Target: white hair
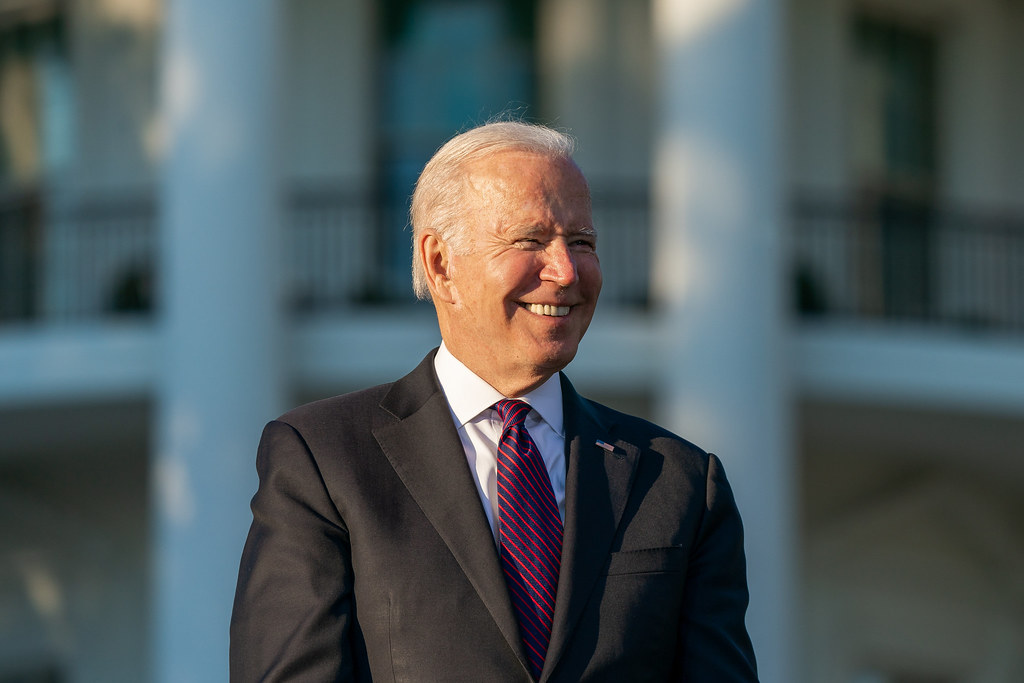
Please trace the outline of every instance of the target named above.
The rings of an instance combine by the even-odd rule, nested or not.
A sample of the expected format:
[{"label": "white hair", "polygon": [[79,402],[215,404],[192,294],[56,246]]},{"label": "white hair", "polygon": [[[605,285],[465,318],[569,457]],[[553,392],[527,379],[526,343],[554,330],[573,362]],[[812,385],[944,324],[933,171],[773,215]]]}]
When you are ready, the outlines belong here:
[{"label": "white hair", "polygon": [[461,212],[463,194],[465,190],[466,166],[491,154],[509,151],[524,151],[555,158],[571,159],[575,148],[575,141],[568,135],[545,126],[513,121],[498,121],[479,126],[456,136],[440,147],[421,172],[413,194],[410,212],[413,246],[412,273],[414,292],[418,298],[426,300],[431,298],[425,271],[417,253],[417,244],[424,231],[433,231],[457,253],[464,253],[467,230]]}]

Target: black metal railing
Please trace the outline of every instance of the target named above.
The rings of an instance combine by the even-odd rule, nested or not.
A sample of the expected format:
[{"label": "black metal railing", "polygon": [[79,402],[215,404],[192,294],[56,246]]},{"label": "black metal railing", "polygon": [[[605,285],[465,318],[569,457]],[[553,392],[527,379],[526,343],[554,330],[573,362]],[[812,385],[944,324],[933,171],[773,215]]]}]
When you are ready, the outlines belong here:
[{"label": "black metal railing", "polygon": [[[291,259],[290,298],[299,310],[320,310],[352,305],[397,305],[412,302],[410,266],[411,244],[406,205],[390,206],[365,194],[346,192],[333,188],[307,188],[292,191],[287,206]],[[623,306],[646,306],[648,300],[649,266],[649,200],[645,190],[616,188],[605,192],[595,192],[593,207],[595,224],[599,226],[599,250],[605,273],[602,303]]]},{"label": "black metal railing", "polygon": [[801,315],[901,321],[954,327],[1024,331],[1024,216],[942,208],[926,202],[880,197],[855,199],[804,195],[795,200],[792,216],[797,307]]},{"label": "black metal railing", "polygon": [[622,308],[646,309],[650,304],[651,260],[651,226],[650,197],[646,187],[617,186],[613,187],[595,187],[592,192],[592,209],[594,222],[598,232],[598,252],[600,256],[603,278],[601,298],[602,306],[610,305]]},{"label": "black metal railing", "polygon": [[304,188],[292,191],[286,199],[285,214],[289,230],[285,241],[289,256],[288,267],[289,276],[287,298],[293,308],[303,311],[325,310],[349,305],[356,301],[371,300],[378,296],[383,299],[387,288],[375,287],[384,280],[379,275],[378,223],[379,217],[368,193],[356,192],[330,187]]},{"label": "black metal railing", "polygon": [[[935,209],[928,205],[803,195],[794,202],[791,217],[797,308],[803,316],[889,320],[1024,332],[1024,216]],[[37,192],[0,196],[0,324],[23,320],[77,320],[151,311],[155,305],[153,291],[156,236],[156,201],[145,195],[97,199],[46,212]],[[290,191],[285,202],[288,297],[295,311],[324,311],[353,306],[401,306],[412,303],[408,267],[410,249],[404,206],[384,209],[370,193],[309,187]],[[648,306],[650,273],[650,203],[645,189],[594,190],[594,213],[605,280],[602,304],[636,309]]]},{"label": "black metal railing", "polygon": [[152,197],[144,195],[95,198],[56,213],[53,223],[54,239],[50,240],[48,251],[50,262],[59,267],[62,276],[51,277],[47,283],[49,310],[53,317],[71,319],[89,318],[100,315],[148,313],[154,306],[155,263],[157,250],[155,223],[156,205]]},{"label": "black metal railing", "polygon": [[0,324],[4,321],[31,318],[38,314],[37,298],[39,273],[41,267],[40,246],[43,221],[38,191],[9,191],[0,196]]},{"label": "black metal railing", "polygon": [[[25,194],[0,203],[0,323],[31,320],[64,321],[150,312],[156,304],[154,294],[157,214],[154,198],[145,194],[99,197],[46,211],[38,195]],[[370,193],[332,186],[291,188],[283,205],[286,227],[286,296],[293,309],[304,312],[327,311],[350,306],[400,306],[414,304],[409,269],[411,246],[406,206],[389,206]],[[645,306],[648,294],[648,202],[646,192],[619,189],[595,195],[594,214],[600,229],[600,250],[606,273],[602,302],[627,306]]]},{"label": "black metal railing", "polygon": [[152,278],[155,249],[153,224],[155,212],[153,200],[143,196],[93,198],[72,206],[52,205],[42,200],[42,192],[8,194],[0,205],[0,323],[37,320],[57,321],[85,319],[108,314],[149,311],[153,305]]}]

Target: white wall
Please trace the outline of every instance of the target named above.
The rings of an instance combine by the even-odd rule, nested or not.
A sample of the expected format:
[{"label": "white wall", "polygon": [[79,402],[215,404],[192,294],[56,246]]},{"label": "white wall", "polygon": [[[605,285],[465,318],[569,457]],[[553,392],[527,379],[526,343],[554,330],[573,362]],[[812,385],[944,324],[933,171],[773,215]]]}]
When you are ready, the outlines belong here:
[{"label": "white wall", "polygon": [[864,680],[946,680],[964,683],[1007,683],[1018,680],[1024,661],[1024,580],[1024,527],[1019,492],[996,490],[965,463],[947,468],[915,465],[904,449],[880,449],[852,456],[841,449],[820,451],[807,469],[805,546],[807,598],[804,681],[850,682]]},{"label": "white wall", "polygon": [[843,0],[791,0],[789,10],[788,39],[786,43],[788,76],[785,102],[787,119],[787,161],[791,189],[828,193],[842,192],[848,185],[847,151],[845,146],[848,121],[849,96],[843,76],[847,67],[849,29]]},{"label": "white wall", "polygon": [[794,189],[835,190],[850,186],[850,117],[854,115],[851,64],[851,21],[859,12],[933,30],[939,38],[939,88],[938,97],[939,191],[952,202],[970,207],[995,208],[1024,205],[1020,189],[1024,176],[1020,160],[1024,139],[1019,126],[1024,90],[1020,84],[1023,32],[1020,6],[995,0],[937,0],[933,1],[913,0],[791,0],[790,11],[789,72],[789,107],[790,181]]},{"label": "white wall", "polygon": [[622,181],[645,184],[650,173],[653,117],[652,113],[654,72],[649,0],[626,2],[615,0],[541,0],[538,11],[538,63],[540,112],[533,112],[557,127],[567,129],[580,141],[577,161],[595,189]]},{"label": "white wall", "polygon": [[72,35],[71,55],[76,83],[77,112],[77,149],[71,175],[75,186],[84,192],[124,192],[150,189],[155,178],[155,171],[160,142],[156,105],[157,83],[156,61],[162,3],[158,0],[79,0],[70,4]]},{"label": "white wall", "polygon": [[69,683],[137,683],[148,679],[148,526],[145,454],[139,450],[114,450],[95,443],[69,452],[33,454],[31,468],[6,461],[0,474],[0,641],[0,675],[51,666]]},{"label": "white wall", "polygon": [[346,187],[367,188],[373,179],[376,129],[375,114],[377,93],[375,65],[376,36],[374,6],[370,0],[291,0],[285,4],[285,63],[283,109],[284,176],[287,180],[312,182],[341,181]]}]

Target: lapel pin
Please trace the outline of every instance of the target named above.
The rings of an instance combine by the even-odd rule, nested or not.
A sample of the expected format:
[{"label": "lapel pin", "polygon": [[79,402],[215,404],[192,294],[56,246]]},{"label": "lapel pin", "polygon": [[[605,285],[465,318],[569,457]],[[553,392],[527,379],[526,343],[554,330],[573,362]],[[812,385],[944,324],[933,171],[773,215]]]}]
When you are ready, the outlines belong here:
[{"label": "lapel pin", "polygon": [[601,440],[597,440],[595,443],[597,446],[611,453],[614,453],[615,447]]}]

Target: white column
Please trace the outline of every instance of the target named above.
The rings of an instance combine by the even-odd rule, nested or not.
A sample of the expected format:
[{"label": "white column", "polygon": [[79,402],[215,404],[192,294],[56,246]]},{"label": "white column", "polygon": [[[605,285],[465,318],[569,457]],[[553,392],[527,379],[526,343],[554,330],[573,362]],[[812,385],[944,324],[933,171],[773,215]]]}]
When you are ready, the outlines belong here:
[{"label": "white column", "polygon": [[165,145],[161,199],[160,306],[163,353],[156,413],[154,481],[154,523],[153,680],[170,683],[215,682],[228,680],[228,627],[239,558],[250,518],[248,504],[256,486],[254,459],[261,427],[281,410],[283,388],[281,338],[281,255],[275,77],[278,67],[279,3],[274,0],[168,0],[161,71]]},{"label": "white column", "polygon": [[747,618],[763,683],[791,683],[798,680],[794,658],[796,595],[795,489],[790,428],[791,411],[786,356],[786,262],[782,226],[784,164],[781,157],[780,101],[782,94],[782,2],[778,0],[653,0],[653,22],[659,69],[658,127],[655,135],[654,248],[655,295],[664,313],[664,380],[659,399],[660,416],[668,426],[722,457],[744,519],[751,603]]}]

